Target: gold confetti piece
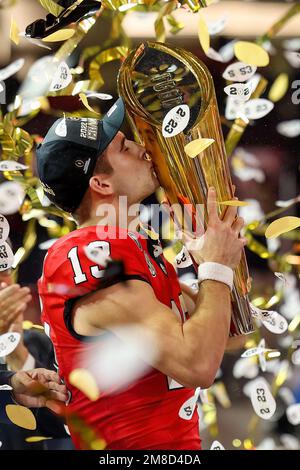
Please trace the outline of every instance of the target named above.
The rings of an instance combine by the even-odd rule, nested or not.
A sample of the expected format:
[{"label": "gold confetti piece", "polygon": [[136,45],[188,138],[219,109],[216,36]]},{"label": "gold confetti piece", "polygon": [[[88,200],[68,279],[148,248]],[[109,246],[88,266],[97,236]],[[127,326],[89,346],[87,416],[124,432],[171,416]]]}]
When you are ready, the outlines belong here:
[{"label": "gold confetti piece", "polygon": [[265,233],[265,237],[268,239],[275,238],[283,234],[284,233],[288,232],[297,228],[300,226],[300,218],[298,217],[291,216],[287,216],[276,220],[271,223],[267,228]]},{"label": "gold confetti piece", "polygon": [[185,145],[184,149],[186,153],[190,158],[194,158],[197,156],[207,148],[213,143],[214,143],[214,139],[202,138],[198,139],[196,139],[190,142],[186,145]]},{"label": "gold confetti piece", "polygon": [[32,436],[27,438],[24,440],[27,442],[33,443],[31,442],[40,442],[40,441],[52,439],[52,437],[35,436]]},{"label": "gold confetti piece", "polygon": [[200,19],[198,29],[198,35],[201,46],[206,55],[210,47],[210,37],[208,27],[206,23],[202,17],[200,17]]},{"label": "gold confetti piece", "polygon": [[226,409],[231,407],[231,402],[229,397],[224,383],[219,381],[214,384],[211,388],[212,392],[221,405]]},{"label": "gold confetti piece", "polygon": [[35,417],[31,411],[27,408],[23,406],[17,405],[13,405],[9,404],[11,405],[6,405],[6,413],[10,421],[14,424],[25,429],[31,430],[35,430],[37,425],[36,426],[36,421]]},{"label": "gold confetti piece", "polygon": [[104,84],[104,80],[101,73],[101,67],[105,64],[112,61],[122,59],[127,56],[128,52],[128,48],[124,46],[118,46],[116,47],[107,49],[99,53],[92,61],[89,66],[89,78],[93,81],[97,81],[97,89],[102,88],[100,87]]},{"label": "gold confetti piece", "polygon": [[85,107],[90,111],[93,113],[94,113],[100,116],[100,115],[101,114],[96,111],[89,105],[87,96],[83,93],[80,93],[79,95],[80,99]]},{"label": "gold confetti piece", "polygon": [[90,447],[93,450],[102,450],[106,448],[106,441],[103,439],[96,439],[91,442]]},{"label": "gold confetti piece", "polygon": [[275,384],[277,388],[280,388],[284,383],[287,380],[289,371],[290,365],[288,361],[282,361],[281,364],[279,371],[275,380]]},{"label": "gold confetti piece", "polygon": [[75,31],[72,29],[62,29],[42,39],[42,41],[47,42],[57,42],[64,41],[69,39],[74,35]]},{"label": "gold confetti piece", "polygon": [[169,247],[163,249],[163,253],[165,258],[166,258],[168,262],[172,264],[175,263],[175,259],[177,254],[175,251],[173,246],[169,246]]},{"label": "gold confetti piece", "polygon": [[296,315],[290,323],[288,328],[289,332],[291,332],[295,331],[298,327],[300,323],[300,314]]},{"label": "gold confetti piece", "polygon": [[11,19],[10,34],[10,38],[12,42],[13,42],[17,45],[19,44],[20,40],[20,39],[19,35],[20,31],[16,22],[12,17]]},{"label": "gold confetti piece", "polygon": [[289,79],[287,74],[285,73],[281,73],[276,79],[273,84],[269,92],[268,98],[273,102],[276,102],[280,100],[286,93],[288,89],[289,85]]},{"label": "gold confetti piece", "polygon": [[64,11],[64,8],[57,4],[52,0],[39,0],[39,2],[42,6],[45,9],[50,13],[57,17],[58,16]]},{"label": "gold confetti piece", "polygon": [[237,448],[241,446],[242,443],[240,439],[235,439],[232,441],[232,445]]},{"label": "gold confetti piece", "polygon": [[154,24],[156,39],[159,42],[165,42],[165,38],[166,34],[164,23],[164,18],[165,18],[173,12],[173,10],[177,8],[177,0],[172,0],[165,2],[165,3],[160,9],[157,17]]},{"label": "gold confetti piece", "polygon": [[94,378],[88,370],[84,369],[74,369],[69,376],[69,382],[87,396],[91,401],[95,401],[100,397],[100,393],[98,387]]},{"label": "gold confetti piece", "polygon": [[220,205],[233,206],[240,207],[249,206],[250,204],[249,202],[237,200],[227,200],[229,201],[224,201],[217,203]]},{"label": "gold confetti piece", "polygon": [[252,443],[251,439],[245,439],[243,445],[244,443],[244,448],[247,450],[251,450],[254,446],[253,441]]},{"label": "gold confetti piece", "polygon": [[126,4],[120,5],[118,9],[120,12],[124,12],[128,10],[137,6],[139,4],[137,3],[128,3]]},{"label": "gold confetti piece", "polygon": [[44,330],[44,327],[40,325],[36,324],[34,324],[30,321],[28,320],[24,320],[26,321],[23,321],[22,325],[23,329],[28,329],[26,330],[33,328],[37,329]]},{"label": "gold confetti piece", "polygon": [[267,66],[269,63],[269,56],[267,52],[260,46],[254,43],[245,41],[240,41],[235,43],[234,48],[234,52],[237,59],[245,63],[250,65],[254,65],[260,67]]},{"label": "gold confetti piece", "polygon": [[295,265],[300,265],[300,256],[294,255],[286,255],[285,257],[285,261],[290,264]]}]

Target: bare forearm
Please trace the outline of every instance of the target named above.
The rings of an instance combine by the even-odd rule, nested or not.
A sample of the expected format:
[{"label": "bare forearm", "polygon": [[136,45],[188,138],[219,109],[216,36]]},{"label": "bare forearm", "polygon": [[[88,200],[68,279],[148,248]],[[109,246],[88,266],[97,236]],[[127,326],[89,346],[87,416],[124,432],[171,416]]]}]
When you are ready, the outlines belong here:
[{"label": "bare forearm", "polygon": [[185,341],[191,346],[193,353],[198,360],[207,362],[208,368],[213,367],[217,370],[222,360],[229,336],[231,311],[230,290],[226,285],[215,281],[205,281],[201,283],[194,312],[191,318],[184,324],[183,331]]},{"label": "bare forearm", "polygon": [[226,347],[226,351],[235,351],[241,349],[243,349],[247,340],[247,335],[238,335],[240,336],[230,337],[229,336]]},{"label": "bare forearm", "polygon": [[29,354],[27,348],[22,344],[21,343],[10,355],[6,356],[6,362],[9,367],[12,371],[17,371],[21,370]]}]

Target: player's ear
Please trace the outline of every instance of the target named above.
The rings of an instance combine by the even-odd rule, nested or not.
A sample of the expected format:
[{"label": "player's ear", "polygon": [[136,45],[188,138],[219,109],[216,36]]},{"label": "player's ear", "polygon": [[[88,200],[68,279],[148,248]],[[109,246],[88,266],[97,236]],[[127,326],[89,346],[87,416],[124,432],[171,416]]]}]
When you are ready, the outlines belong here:
[{"label": "player's ear", "polygon": [[113,194],[113,188],[111,180],[109,175],[105,174],[96,174],[91,177],[89,181],[89,185],[91,190],[96,193],[103,196],[109,196]]}]

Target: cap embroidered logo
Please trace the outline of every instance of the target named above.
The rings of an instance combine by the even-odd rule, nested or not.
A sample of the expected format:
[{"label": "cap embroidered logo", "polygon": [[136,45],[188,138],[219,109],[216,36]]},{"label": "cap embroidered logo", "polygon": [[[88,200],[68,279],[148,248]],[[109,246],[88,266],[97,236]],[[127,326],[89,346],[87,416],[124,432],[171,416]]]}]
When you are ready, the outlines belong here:
[{"label": "cap embroidered logo", "polygon": [[82,168],[84,166],[84,162],[81,160],[77,160],[76,159],[75,164],[78,168]]}]

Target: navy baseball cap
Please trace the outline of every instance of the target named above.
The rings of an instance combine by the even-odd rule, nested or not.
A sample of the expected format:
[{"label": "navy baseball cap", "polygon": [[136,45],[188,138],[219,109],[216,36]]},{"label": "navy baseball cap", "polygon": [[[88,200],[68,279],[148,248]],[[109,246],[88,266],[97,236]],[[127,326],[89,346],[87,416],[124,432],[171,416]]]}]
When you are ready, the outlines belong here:
[{"label": "navy baseball cap", "polygon": [[89,186],[89,181],[94,171],[98,157],[104,151],[120,129],[125,118],[125,109],[123,99],[119,98],[101,120],[90,118],[83,118],[75,117],[58,119],[51,127],[47,133],[42,143],[37,146],[37,170],[43,188],[50,201],[65,212],[74,212],[79,206]]}]

